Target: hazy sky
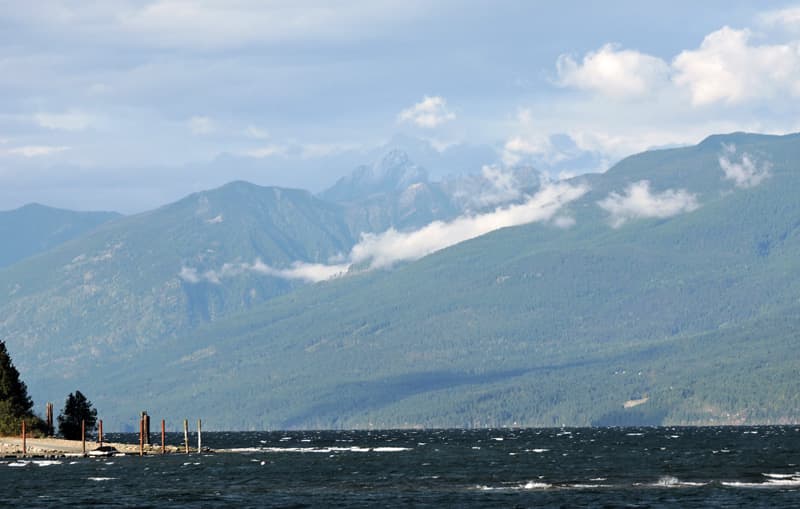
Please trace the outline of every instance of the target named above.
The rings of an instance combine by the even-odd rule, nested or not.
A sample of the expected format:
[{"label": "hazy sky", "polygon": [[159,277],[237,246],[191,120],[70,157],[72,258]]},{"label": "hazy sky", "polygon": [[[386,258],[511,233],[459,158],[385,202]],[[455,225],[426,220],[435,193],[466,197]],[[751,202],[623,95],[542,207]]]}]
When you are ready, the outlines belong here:
[{"label": "hazy sky", "polygon": [[389,0],[385,1],[107,0],[103,2],[0,0],[0,211],[34,201],[69,208],[138,211],[165,203],[188,193],[236,179],[322,190],[356,162],[367,162],[374,149],[399,133],[428,140],[439,150],[461,144],[486,145],[494,149],[498,166],[530,162],[567,168],[576,150],[593,154],[599,170],[621,157],[650,147],[698,142],[708,134],[740,130],[780,133],[800,130],[800,3],[761,1],[586,2]]}]

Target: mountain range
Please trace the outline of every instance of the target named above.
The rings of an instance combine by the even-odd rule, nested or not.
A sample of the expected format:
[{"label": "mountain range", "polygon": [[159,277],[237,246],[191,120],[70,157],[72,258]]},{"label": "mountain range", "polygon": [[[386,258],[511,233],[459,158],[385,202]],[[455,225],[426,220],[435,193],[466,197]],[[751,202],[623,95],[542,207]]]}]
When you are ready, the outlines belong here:
[{"label": "mountain range", "polygon": [[[795,353],[800,305],[800,135],[772,136],[738,133],[711,136],[696,146],[650,151],[624,159],[606,172],[553,182],[529,168],[502,169],[485,165],[481,173],[431,181],[426,170],[400,151],[391,151],[371,165],[362,166],[321,194],[235,182],[140,215],[103,219],[0,270],[0,330],[36,401],[59,400],[64,387],[77,387],[94,400],[109,426],[125,429],[143,407],[174,422],[197,415],[215,429],[321,428],[783,423],[800,421]],[[390,258],[386,263],[362,262],[356,255],[368,248]]]}]

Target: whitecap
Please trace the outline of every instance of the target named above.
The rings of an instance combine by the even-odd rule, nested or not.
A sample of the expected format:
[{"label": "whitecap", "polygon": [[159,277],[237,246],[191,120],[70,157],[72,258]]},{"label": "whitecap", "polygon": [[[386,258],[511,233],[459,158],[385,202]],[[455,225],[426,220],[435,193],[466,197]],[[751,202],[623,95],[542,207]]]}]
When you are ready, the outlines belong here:
[{"label": "whitecap", "polygon": [[51,466],[56,465],[61,465],[62,463],[61,461],[53,460],[38,460],[33,462],[35,464],[41,467]]},{"label": "whitecap", "polygon": [[652,484],[652,486],[661,487],[691,487],[704,486],[708,483],[700,482],[696,482],[682,481],[677,478],[673,476],[662,476],[657,482]]},{"label": "whitecap", "polygon": [[521,486],[521,489],[546,489],[551,487],[552,485],[551,484],[539,482],[530,481]]},{"label": "whitecap", "polygon": [[790,479],[798,476],[796,475],[798,474],[784,474],[766,473],[762,473],[763,476],[768,477],[774,479]]},{"label": "whitecap", "polygon": [[32,462],[28,461],[18,461],[7,464],[10,467],[24,467],[30,464]]},{"label": "whitecap", "polygon": [[88,480],[98,482],[108,481],[112,480],[116,480],[118,478],[112,477],[90,477],[86,479]]}]

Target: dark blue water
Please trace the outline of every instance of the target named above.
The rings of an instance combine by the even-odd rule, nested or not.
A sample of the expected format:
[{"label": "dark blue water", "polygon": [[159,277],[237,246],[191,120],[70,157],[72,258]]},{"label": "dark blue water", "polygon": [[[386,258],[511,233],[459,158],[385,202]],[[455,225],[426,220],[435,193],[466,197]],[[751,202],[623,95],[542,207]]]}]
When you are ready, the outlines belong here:
[{"label": "dark blue water", "polygon": [[[0,505],[38,507],[64,506],[213,507],[609,507],[800,507],[800,427],[768,427],[474,430],[267,432],[204,433],[202,442],[212,448],[233,450],[225,453],[138,457],[128,456],[98,459],[64,458],[57,461],[0,461]],[[137,442],[134,435],[108,435],[109,440]],[[181,444],[182,436],[170,433],[168,443]]]}]

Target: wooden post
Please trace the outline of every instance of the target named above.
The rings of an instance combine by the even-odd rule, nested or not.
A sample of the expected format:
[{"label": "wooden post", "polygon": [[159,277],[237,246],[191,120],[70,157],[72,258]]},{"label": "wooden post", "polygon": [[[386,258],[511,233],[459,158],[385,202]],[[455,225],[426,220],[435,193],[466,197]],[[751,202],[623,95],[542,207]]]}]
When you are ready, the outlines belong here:
[{"label": "wooden post", "polygon": [[82,419],[81,424],[82,445],[82,450],[84,455],[86,455],[86,447],[85,426],[85,419]]},{"label": "wooden post", "polygon": [[103,445],[103,419],[99,420],[99,428],[98,441],[101,448]]},{"label": "wooden post", "polygon": [[201,421],[199,418],[197,424],[197,428],[198,438],[197,436],[198,441],[198,445],[197,450],[198,448],[198,454],[200,454],[202,449],[202,436],[201,425]]},{"label": "wooden post", "polygon": [[188,420],[184,418],[184,425],[185,445],[185,453],[189,455],[189,443],[188,424]]},{"label": "wooden post", "polygon": [[162,419],[161,424],[161,454],[165,454],[165,420]]},{"label": "wooden post", "polygon": [[49,401],[46,405],[46,432],[47,436],[53,436],[54,432],[53,419],[53,404]]},{"label": "wooden post", "polygon": [[23,455],[27,455],[26,431],[26,424],[24,419],[23,418],[21,426],[22,436],[22,441]]}]

